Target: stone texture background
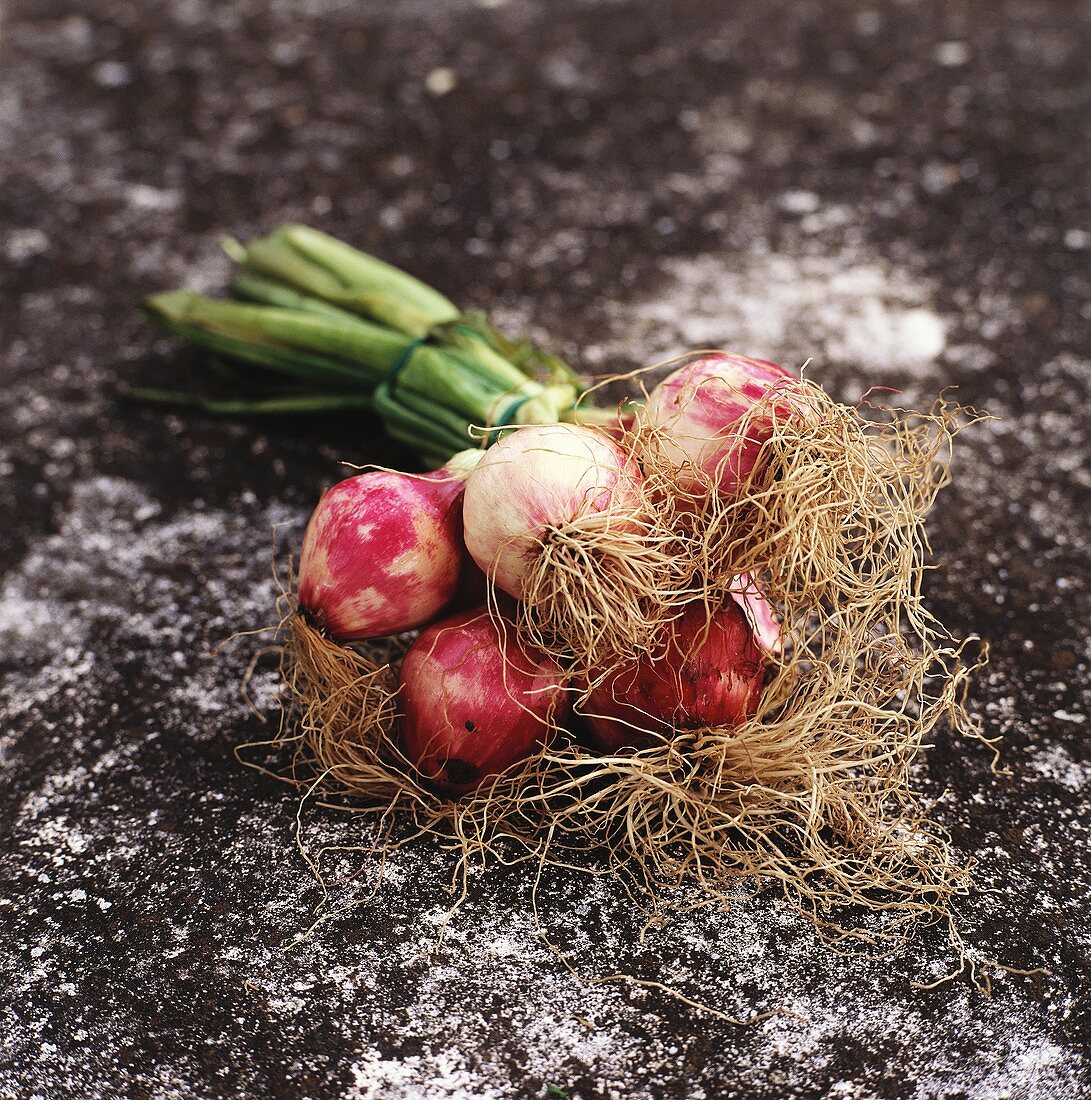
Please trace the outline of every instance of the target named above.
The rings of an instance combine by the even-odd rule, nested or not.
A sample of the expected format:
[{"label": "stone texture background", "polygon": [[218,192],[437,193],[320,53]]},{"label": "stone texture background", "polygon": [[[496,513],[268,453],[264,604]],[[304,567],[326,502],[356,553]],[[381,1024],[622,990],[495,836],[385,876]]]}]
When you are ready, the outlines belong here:
[{"label": "stone texture background", "polygon": [[[1077,1099],[1090,1091],[1088,642],[1088,37],[1091,7],[1069,2],[692,2],[225,0],[8,1],[0,23],[0,666],[4,687],[0,733],[0,1097],[69,1097],[952,1097]],[[211,652],[230,633],[271,620],[270,531],[288,548],[339,460],[403,460],[368,421],[232,423],[125,406],[114,395],[119,379],[158,384],[200,377],[200,362],[149,332],[133,307],[145,291],[184,283],[217,290],[228,275],[218,237],[262,231],[287,218],[317,223],[424,275],[460,300],[531,328],[589,370],[624,368],[708,342],[802,364],[846,400],[880,384],[923,402],[947,384],[1002,419],[965,437],[954,483],[935,516],[930,605],[957,630],[989,637],[995,658],[974,696],[1013,774],[991,775],[987,754],[940,734],[918,776],[985,887],[962,911],[971,942],[1017,967],[1048,967],[1048,976],[996,975],[989,999],[959,980],[923,994],[909,983],[939,977],[951,960],[941,933],[927,932],[898,960],[840,959],[768,894],[647,930],[612,882],[557,873],[542,883],[541,922],[586,974],[625,969],[736,1013],[782,1009],[749,1029],[723,1025],[655,991],[578,983],[536,935],[525,869],[480,874],[442,938],[450,862],[426,844],[400,851],[375,889],[376,860],[365,853],[327,853],[325,904],[299,851],[366,842],[357,824],[236,765],[233,746],[264,733],[237,687],[257,640]],[[268,711],[274,678],[266,661],[254,683],[257,709]]]}]

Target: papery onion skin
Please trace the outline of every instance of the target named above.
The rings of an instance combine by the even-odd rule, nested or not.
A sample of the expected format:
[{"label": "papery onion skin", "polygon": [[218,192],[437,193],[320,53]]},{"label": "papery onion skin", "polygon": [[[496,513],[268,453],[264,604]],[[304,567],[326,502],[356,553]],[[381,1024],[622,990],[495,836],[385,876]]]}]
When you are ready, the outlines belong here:
[{"label": "papery onion skin", "polygon": [[768,391],[790,388],[795,376],[774,363],[728,353],[718,353],[701,357],[671,373],[651,391],[642,414],[648,424],[667,430],[662,442],[665,456],[678,465],[680,486],[689,492],[713,484],[721,496],[736,496],[754,468],[762,445],[772,432],[768,419],[760,416],[747,420],[745,434],[739,435],[739,422],[755,404],[763,400]]},{"label": "papery onion skin", "polygon": [[526,427],[513,432],[487,450],[467,481],[463,512],[466,546],[477,563],[498,588],[517,598],[522,597],[528,559],[541,547],[541,539],[550,528],[562,528],[593,512],[615,517],[618,532],[632,528],[632,517],[641,507],[642,476],[636,462],[602,431],[582,426],[558,424]]},{"label": "papery onion skin", "polygon": [[446,467],[429,475],[414,475],[378,470],[351,477],[333,486],[322,497],[307,526],[299,564],[298,601],[300,612],[332,638],[344,641],[387,636],[422,625],[443,612],[456,594],[464,560],[461,515],[464,471]]},{"label": "papery onion skin", "polygon": [[578,709],[598,745],[605,751],[614,752],[626,746],[643,746],[657,735],[669,738],[674,730],[735,726],[754,714],[763,691],[764,660],[745,616],[737,604],[729,601],[710,615],[702,602],[690,604],[680,619],[669,626],[666,655],[649,656],[610,674]]},{"label": "papery onion skin", "polygon": [[753,579],[749,573],[742,573],[734,579],[729,589],[731,597],[743,610],[753,630],[756,642],[763,651],[772,655],[779,655],[783,649],[782,626],[775,613],[773,607],[764,594],[758,582]]},{"label": "papery onion skin", "polygon": [[401,667],[399,700],[404,754],[426,780],[454,794],[464,792],[530,754],[548,735],[567,710],[566,674],[557,663],[518,644],[514,623],[504,619],[494,620],[483,607],[445,619],[424,630],[405,656]]}]

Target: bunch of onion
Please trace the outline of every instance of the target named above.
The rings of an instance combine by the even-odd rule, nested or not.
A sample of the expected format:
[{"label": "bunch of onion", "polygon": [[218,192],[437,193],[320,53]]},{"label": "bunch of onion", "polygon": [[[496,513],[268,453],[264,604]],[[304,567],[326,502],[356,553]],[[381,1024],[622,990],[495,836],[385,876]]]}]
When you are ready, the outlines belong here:
[{"label": "bunch of onion", "polygon": [[[186,398],[216,413],[370,407],[437,472],[425,476],[376,471],[349,478],[326,493],[308,525],[288,627],[285,673],[302,718],[302,740],[321,774],[387,823],[397,812],[462,844],[464,860],[504,839],[521,840],[532,858],[564,860],[567,849],[606,846],[616,869],[662,904],[668,887],[695,878],[717,899],[739,873],[765,877],[833,938],[897,941],[917,921],[940,915],[966,882],[943,833],[928,822],[910,783],[910,768],[925,738],[942,718],[979,737],[963,703],[972,661],[922,604],[921,581],[928,551],[924,519],[946,477],[949,444],[966,417],[943,402],[921,415],[841,405],[813,383],[763,361],[722,354],[701,356],[658,383],[633,415],[588,408],[569,369],[522,341],[509,339],[416,280],[321,234],[291,226],[229,251],[245,268],[228,303],[181,291],[153,296],[144,307],[161,326],[230,360],[229,381],[281,380],[291,389],[218,401]],[[860,903],[884,914],[885,925],[864,930],[850,923],[842,907]],[[463,455],[474,425],[487,429],[477,450]]]},{"label": "bunch of onion", "polygon": [[[949,918],[949,899],[969,887],[944,833],[929,821],[910,783],[910,768],[928,734],[943,717],[964,733],[981,736],[963,703],[973,661],[923,606],[920,588],[927,550],[923,521],[946,477],[947,448],[966,416],[941,402],[928,414],[885,413],[838,404],[813,383],[761,361],[718,354],[688,363],[651,390],[633,423],[614,433],[574,425],[528,426],[509,433],[479,456],[462,487],[462,546],[487,580],[487,605],[427,628],[389,679],[385,725],[363,756],[352,730],[314,745],[319,762],[379,814],[397,802],[422,827],[457,837],[467,856],[514,836],[535,859],[566,861],[572,848],[606,848],[617,871],[663,907],[674,885],[695,879],[716,899],[740,873],[771,881],[827,935],[841,943],[901,943],[920,921]],[[883,917],[863,928],[851,918],[859,904]]]}]

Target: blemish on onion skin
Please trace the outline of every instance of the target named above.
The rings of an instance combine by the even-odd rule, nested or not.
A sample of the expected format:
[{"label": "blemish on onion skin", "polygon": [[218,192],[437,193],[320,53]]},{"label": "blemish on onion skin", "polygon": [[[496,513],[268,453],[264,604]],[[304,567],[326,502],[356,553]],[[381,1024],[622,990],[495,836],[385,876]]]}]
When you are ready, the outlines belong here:
[{"label": "blemish on onion skin", "polygon": [[445,769],[448,780],[452,785],[458,787],[474,785],[481,777],[481,770],[473,764],[453,757],[446,762]]}]

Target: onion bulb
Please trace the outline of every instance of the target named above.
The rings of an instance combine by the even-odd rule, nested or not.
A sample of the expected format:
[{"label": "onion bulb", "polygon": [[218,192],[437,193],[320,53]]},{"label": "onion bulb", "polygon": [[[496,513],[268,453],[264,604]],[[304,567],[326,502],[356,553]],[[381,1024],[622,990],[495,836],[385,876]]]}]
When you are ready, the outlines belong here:
[{"label": "onion bulb", "polygon": [[622,662],[646,648],[663,618],[658,607],[685,583],[677,578],[686,563],[676,552],[676,535],[662,522],[637,462],[603,431],[585,426],[558,424],[517,429],[488,450],[468,479],[464,503],[464,535],[468,551],[496,588],[521,601],[516,620],[522,639],[581,672]]},{"label": "onion bulb", "polygon": [[466,546],[475,561],[500,589],[517,598],[524,597],[528,571],[541,550],[543,537],[591,516],[600,518],[607,531],[612,521],[617,531],[632,530],[631,515],[641,504],[641,475],[635,462],[601,431],[568,424],[524,427],[506,436],[486,452],[467,481],[463,510]]},{"label": "onion bulb", "polygon": [[331,638],[344,641],[387,636],[419,626],[440,615],[456,595],[464,565],[461,524],[461,506],[466,474],[482,452],[474,450],[457,455],[440,470],[424,476],[377,470],[345,479],[324,493],[306,528],[299,565],[298,603],[301,616]]},{"label": "onion bulb", "polygon": [[449,618],[424,630],[405,656],[401,667],[399,696],[404,754],[425,779],[454,792],[468,791],[488,776],[499,773],[526,756],[545,740],[567,703],[564,693],[565,674],[558,664],[518,642],[514,624],[481,608]]},{"label": "onion bulb", "polygon": [[685,491],[697,491],[714,485],[721,496],[735,496],[755,468],[762,445],[771,434],[771,425],[766,415],[747,416],[751,409],[766,398],[767,393],[789,387],[795,377],[774,363],[731,354],[718,353],[702,357],[672,372],[651,391],[643,415],[647,424],[666,430],[661,443],[666,457],[679,467],[678,481]]},{"label": "onion bulb", "polygon": [[645,745],[656,735],[670,737],[672,731],[737,725],[755,713],[761,694],[764,676],[764,661],[746,618],[737,603],[728,602],[710,614],[702,602],[691,603],[680,618],[667,627],[662,653],[647,656],[613,672],[594,688],[580,712],[601,748],[611,753],[626,745]]}]

